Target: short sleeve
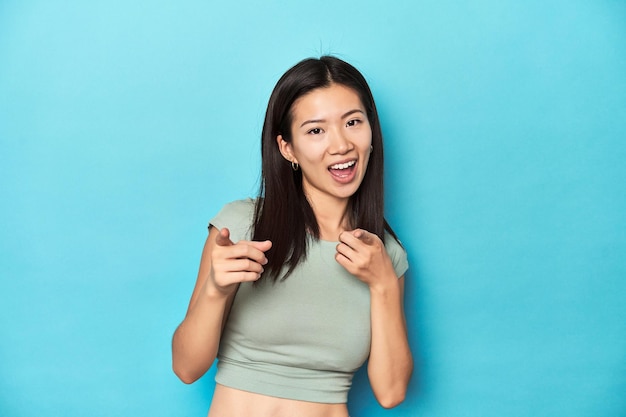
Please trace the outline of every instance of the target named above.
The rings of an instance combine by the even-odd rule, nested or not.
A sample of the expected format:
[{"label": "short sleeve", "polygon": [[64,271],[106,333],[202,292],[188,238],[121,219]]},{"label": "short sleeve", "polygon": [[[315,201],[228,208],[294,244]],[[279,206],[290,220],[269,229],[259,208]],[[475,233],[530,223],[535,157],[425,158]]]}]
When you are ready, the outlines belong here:
[{"label": "short sleeve", "polygon": [[407,254],[405,250],[397,240],[392,236],[388,233],[386,233],[385,238],[385,247],[394,267],[395,272],[398,278],[402,277],[405,274],[409,267]]},{"label": "short sleeve", "polygon": [[252,225],[254,214],[255,200],[251,199],[239,200],[227,204],[219,211],[217,215],[210,220],[209,225],[221,229],[225,227],[229,229],[232,241],[237,242],[241,240],[250,240],[252,233]]}]

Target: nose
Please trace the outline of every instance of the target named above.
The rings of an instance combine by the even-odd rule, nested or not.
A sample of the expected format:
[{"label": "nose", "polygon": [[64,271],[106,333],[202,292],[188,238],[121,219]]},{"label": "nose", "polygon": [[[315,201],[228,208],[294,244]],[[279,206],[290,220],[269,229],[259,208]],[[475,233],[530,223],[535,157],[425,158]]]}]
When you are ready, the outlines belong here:
[{"label": "nose", "polygon": [[348,152],[352,149],[352,143],[342,130],[343,129],[335,129],[330,136],[329,141],[329,146],[328,150],[330,154],[344,154]]}]

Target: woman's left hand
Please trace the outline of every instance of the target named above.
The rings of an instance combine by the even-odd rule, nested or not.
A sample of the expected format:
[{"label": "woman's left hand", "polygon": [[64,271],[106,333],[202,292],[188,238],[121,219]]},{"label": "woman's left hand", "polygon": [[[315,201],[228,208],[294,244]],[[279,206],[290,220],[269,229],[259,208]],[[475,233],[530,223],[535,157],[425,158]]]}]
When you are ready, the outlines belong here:
[{"label": "woman's left hand", "polygon": [[391,279],[396,280],[397,278],[390,258],[383,243],[377,235],[361,229],[357,229],[350,231],[345,231],[340,234],[335,257],[338,263],[343,266],[346,270],[357,277],[371,288],[378,285],[383,285]]}]

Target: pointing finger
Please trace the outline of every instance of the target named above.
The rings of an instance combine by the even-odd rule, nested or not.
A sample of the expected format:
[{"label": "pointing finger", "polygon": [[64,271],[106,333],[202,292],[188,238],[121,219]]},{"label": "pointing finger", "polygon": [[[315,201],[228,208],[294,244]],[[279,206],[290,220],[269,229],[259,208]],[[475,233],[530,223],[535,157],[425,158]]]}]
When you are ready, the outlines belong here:
[{"label": "pointing finger", "polygon": [[230,233],[228,229],[229,228],[222,228],[217,235],[216,240],[216,244],[220,246],[230,246],[235,244],[230,240]]},{"label": "pointing finger", "polygon": [[372,243],[372,237],[370,233],[364,230],[360,229],[357,229],[353,231],[353,236],[354,236],[361,241],[368,245]]}]

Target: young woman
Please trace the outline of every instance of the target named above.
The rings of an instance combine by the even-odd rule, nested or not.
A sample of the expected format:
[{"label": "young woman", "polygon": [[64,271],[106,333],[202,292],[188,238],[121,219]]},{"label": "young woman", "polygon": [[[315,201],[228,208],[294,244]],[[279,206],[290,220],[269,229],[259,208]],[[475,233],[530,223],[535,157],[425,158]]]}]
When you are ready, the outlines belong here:
[{"label": "young woman", "polygon": [[173,370],[183,382],[192,383],[203,375],[218,357],[215,390],[208,417],[348,417],[346,403],[354,372],[368,359],[368,375],[375,396],[383,407],[394,407],[404,399],[413,365],[407,338],[403,307],[404,274],[408,267],[407,256],[383,216],[383,141],[377,112],[369,86],[356,68],[337,58],[326,56],[316,59],[305,59],[286,72],[279,80],[269,100],[262,135],[262,182],[259,198],[228,203],[210,223],[196,282],[186,316],[173,337]]}]

